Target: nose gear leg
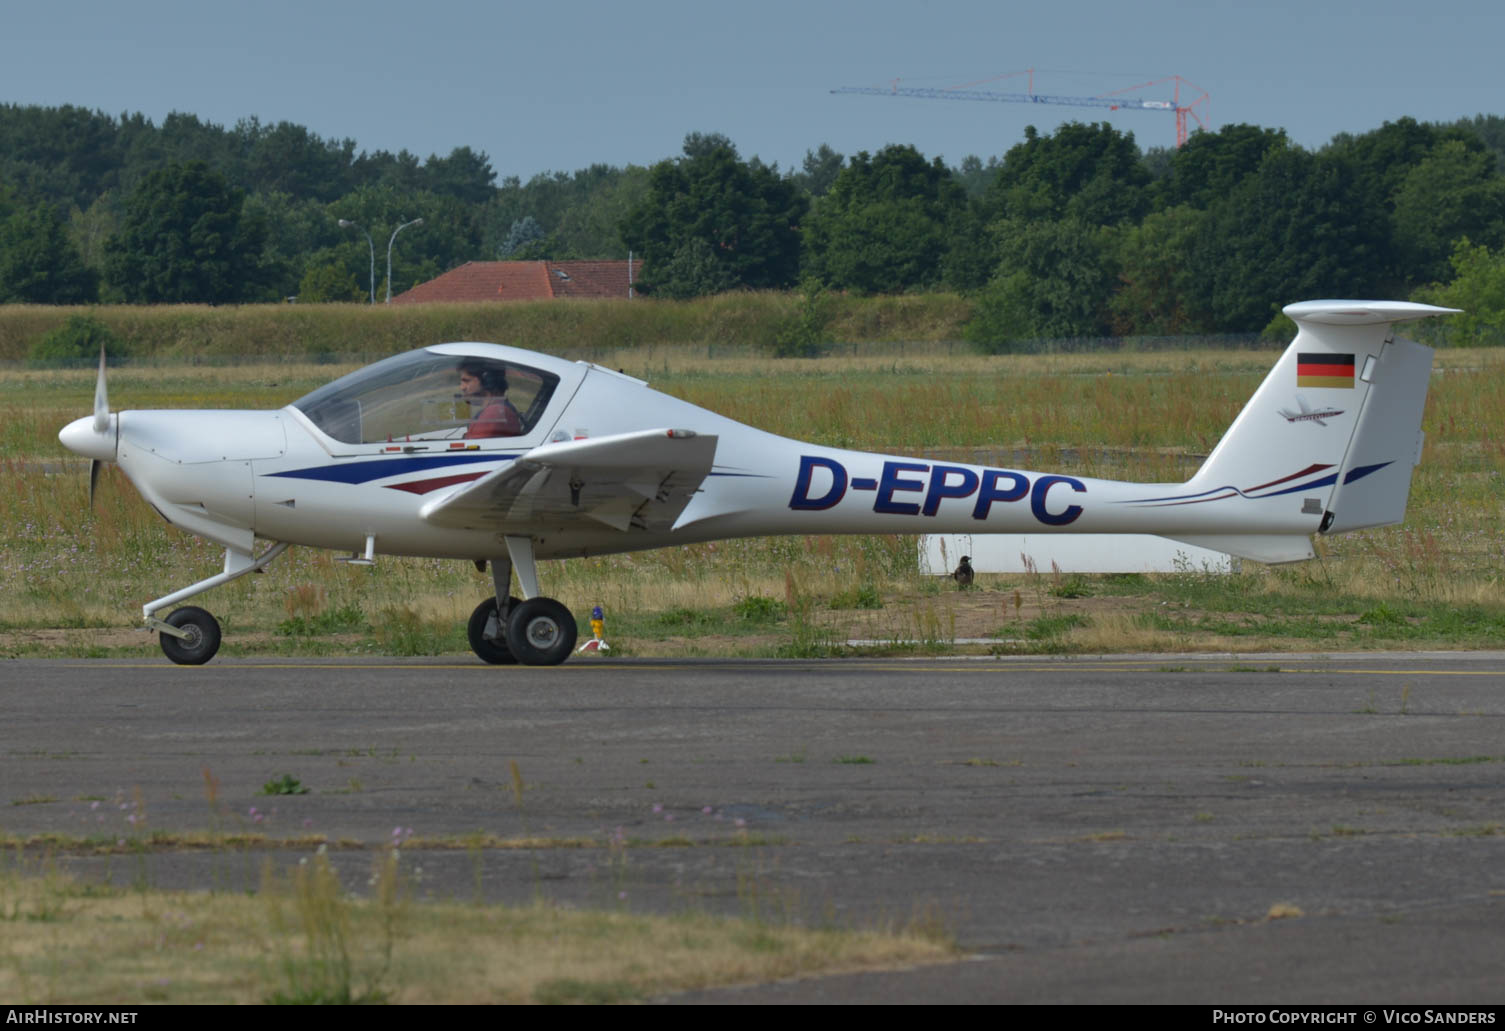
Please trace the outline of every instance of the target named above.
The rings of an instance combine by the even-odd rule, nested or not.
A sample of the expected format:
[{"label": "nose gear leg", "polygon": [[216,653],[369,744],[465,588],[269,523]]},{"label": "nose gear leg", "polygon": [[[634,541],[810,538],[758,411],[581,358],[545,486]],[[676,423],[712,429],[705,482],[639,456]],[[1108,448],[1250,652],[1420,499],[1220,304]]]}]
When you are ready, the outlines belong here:
[{"label": "nose gear leg", "polygon": [[[205,647],[209,634],[194,628],[200,625],[209,626],[202,618],[189,626],[173,622],[171,615],[166,620],[157,618],[156,613],[169,606],[250,573],[262,570],[291,546],[289,542],[276,542],[258,556],[230,548],[226,549],[223,572],[143,605],[142,614],[145,627],[192,649],[186,654],[181,647],[169,649],[164,641],[164,650],[173,661],[183,664],[200,664],[211,658],[218,647],[218,626],[214,625],[212,647]],[[212,619],[206,611],[192,608],[193,614]],[[182,655],[192,655],[187,660]]]}]

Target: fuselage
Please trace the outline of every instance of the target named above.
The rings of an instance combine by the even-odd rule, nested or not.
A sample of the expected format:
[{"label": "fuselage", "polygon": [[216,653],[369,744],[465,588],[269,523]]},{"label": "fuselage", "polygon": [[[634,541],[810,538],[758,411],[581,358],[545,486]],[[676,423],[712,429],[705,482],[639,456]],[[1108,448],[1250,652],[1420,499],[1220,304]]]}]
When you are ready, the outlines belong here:
[{"label": "fuselage", "polygon": [[[852,533],[1148,532],[1164,534],[1314,532],[1321,515],[1287,496],[1319,481],[1321,470],[1292,468],[1293,475],[1272,484],[1140,484],[826,448],[767,433],[651,389],[645,383],[606,369],[495,345],[454,343],[411,353],[432,362],[477,354],[508,363],[520,401],[534,388],[525,431],[518,436],[471,439],[450,409],[449,366],[404,380],[398,367],[362,380],[365,369],[278,411],[126,411],[110,418],[119,435],[115,459],[144,497],[171,523],[246,553],[256,537],[329,549],[358,551],[373,537],[377,553],[475,559],[502,553],[505,532],[531,536],[539,558],[610,553],[737,536]],[[601,437],[663,427],[717,437],[714,465],[671,532],[528,523],[503,531],[460,530],[426,523],[419,509],[550,442]]]}]

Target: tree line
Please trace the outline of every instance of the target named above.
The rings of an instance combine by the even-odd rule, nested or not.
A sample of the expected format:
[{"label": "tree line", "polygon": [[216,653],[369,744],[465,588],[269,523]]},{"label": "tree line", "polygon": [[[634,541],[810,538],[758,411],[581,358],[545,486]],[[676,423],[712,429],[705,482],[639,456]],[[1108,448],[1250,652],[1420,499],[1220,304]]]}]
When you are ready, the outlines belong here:
[{"label": "tree line", "polygon": [[788,171],[740,153],[723,135],[691,133],[679,154],[648,167],[607,165],[498,181],[487,154],[459,146],[447,156],[358,151],[353,140],[323,139],[300,126],[247,119],[228,129],[175,113],[157,126],[139,114],[114,117],[78,108],[0,105],[0,300],[40,304],[364,300],[371,288],[368,231],[380,251],[394,228],[420,218],[394,248],[393,293],[469,260],[643,257],[645,293],[677,299],[740,289],[834,290],[865,294],[947,290],[969,295],[976,306],[969,332],[985,348],[1030,338],[1260,331],[1292,300],[1326,295],[1471,300],[1481,333],[1505,333],[1505,275],[1505,117],[1485,116],[1438,125],[1402,118],[1367,133],[1340,135],[1315,152],[1293,144],[1282,130],[1241,124],[1195,133],[1181,149],[1143,149],[1109,124],[1069,123],[1048,134],[1034,130],[1002,156],[967,156],[955,168],[903,144],[845,157],[823,144]]}]

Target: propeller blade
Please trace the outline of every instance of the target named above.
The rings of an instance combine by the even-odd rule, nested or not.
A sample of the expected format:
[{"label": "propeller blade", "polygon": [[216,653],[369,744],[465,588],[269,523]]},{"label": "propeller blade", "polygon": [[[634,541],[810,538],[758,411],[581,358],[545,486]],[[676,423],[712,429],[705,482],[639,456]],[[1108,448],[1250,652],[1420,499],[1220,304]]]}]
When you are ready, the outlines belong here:
[{"label": "propeller blade", "polygon": [[101,465],[102,463],[97,459],[93,459],[90,464],[89,485],[89,506],[92,511]]},{"label": "propeller blade", "polygon": [[109,411],[106,387],[105,368],[105,347],[101,344],[100,358],[94,405],[93,429],[96,434],[102,434],[107,431],[109,423]]}]

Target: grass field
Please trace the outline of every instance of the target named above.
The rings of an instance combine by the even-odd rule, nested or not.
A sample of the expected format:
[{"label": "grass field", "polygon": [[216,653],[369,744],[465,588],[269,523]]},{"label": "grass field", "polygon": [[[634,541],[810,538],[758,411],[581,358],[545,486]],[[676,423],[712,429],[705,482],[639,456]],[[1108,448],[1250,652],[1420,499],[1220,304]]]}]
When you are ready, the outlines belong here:
[{"label": "grass field", "polygon": [[[581,615],[598,603],[607,609],[607,635],[617,655],[840,655],[848,638],[898,641],[884,651],[951,651],[956,637],[985,637],[997,643],[962,649],[1001,652],[1485,647],[1505,644],[1501,460],[1505,455],[1505,351],[1439,350],[1424,423],[1427,438],[1405,525],[1319,540],[1319,561],[1273,569],[1246,562],[1238,575],[1182,574],[1138,577],[982,576],[972,592],[916,574],[916,540],[902,537],[800,537],[741,540],[541,565],[545,588]],[[984,357],[919,342],[868,354],[772,362],[748,356],[717,357],[699,345],[634,347],[598,354],[603,363],[646,378],[657,388],[750,424],[824,444],[1132,480],[1181,480],[1210,449],[1268,369],[1277,352],[1248,350]],[[156,641],[133,627],[141,602],[202,578],[219,567],[219,550],[164,525],[113,468],[106,470],[93,513],[88,511],[86,464],[64,453],[56,429],[92,408],[93,372],[14,369],[0,374],[0,455],[7,488],[0,497],[0,654],[152,654]],[[269,569],[202,597],[226,627],[225,654],[465,653],[463,622],[490,584],[466,562],[384,558],[371,570],[340,565],[328,554],[295,548]],[[127,366],[110,373],[111,407],[279,407],[349,368],[337,363]]]},{"label": "grass field", "polygon": [[[71,880],[46,859],[32,861],[18,848],[0,869],[0,916],[9,926],[0,944],[0,995],[14,1004],[439,1003],[624,1003],[673,992],[805,976],[952,961],[958,956],[954,943],[924,912],[905,927],[861,929],[802,926],[766,906],[750,887],[742,918],[717,917],[691,908],[670,916],[636,915],[625,908],[575,909],[543,902],[511,907],[464,899],[415,900],[413,861],[395,848],[375,849],[362,899],[346,888],[325,847],[310,846],[289,875],[277,874],[268,859],[257,892],[165,892],[140,883],[129,887]],[[606,843],[603,863],[626,863],[625,845]],[[235,842],[217,843],[229,863],[238,857]]]}]

